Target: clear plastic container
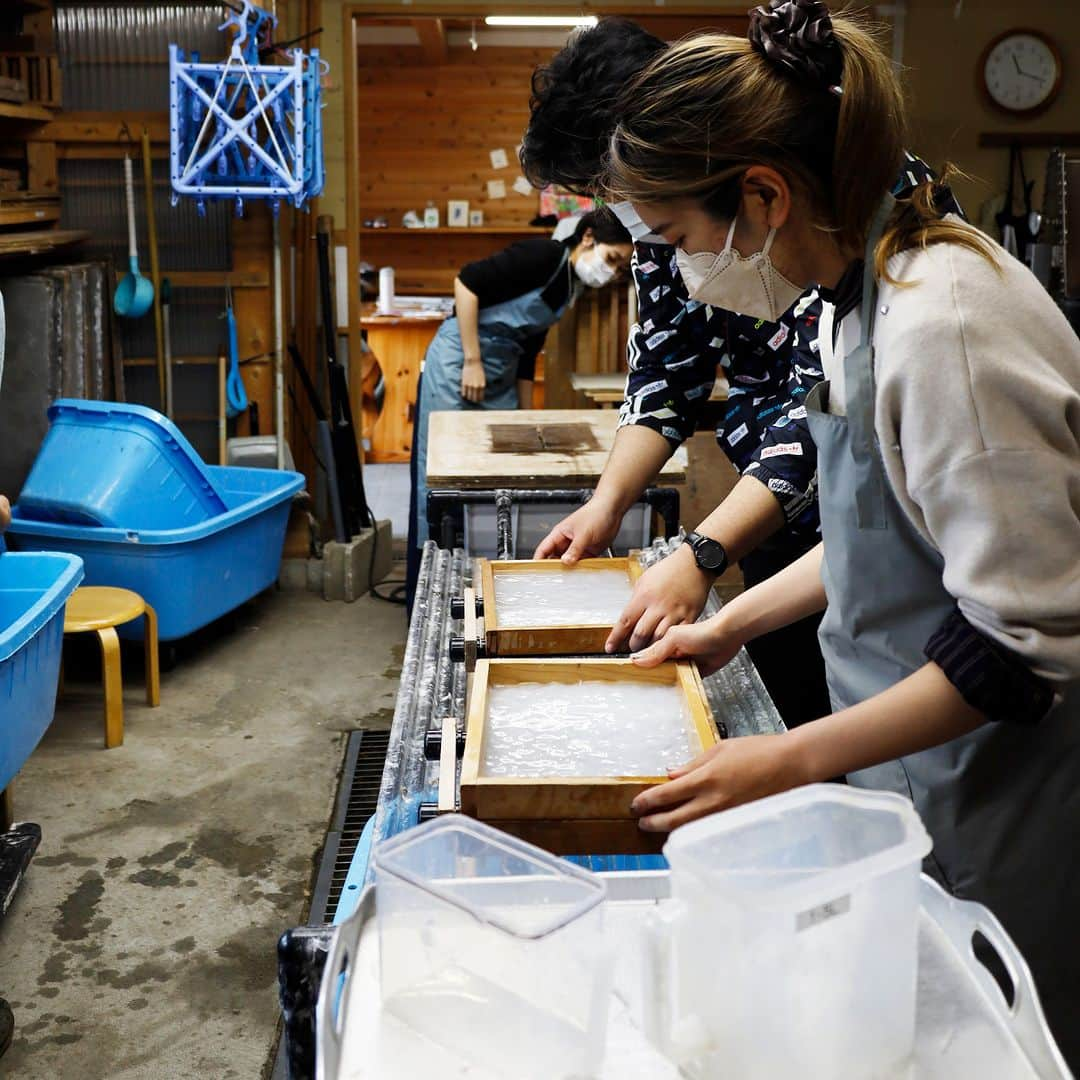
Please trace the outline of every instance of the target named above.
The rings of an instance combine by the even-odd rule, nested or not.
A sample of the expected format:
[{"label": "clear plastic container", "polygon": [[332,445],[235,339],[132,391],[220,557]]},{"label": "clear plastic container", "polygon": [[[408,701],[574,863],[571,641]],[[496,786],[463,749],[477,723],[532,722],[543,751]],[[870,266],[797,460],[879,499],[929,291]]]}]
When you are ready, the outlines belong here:
[{"label": "clear plastic container", "polygon": [[914,1046],[920,869],[932,843],[910,801],[897,795],[825,784],[805,787],[700,820],[673,832],[663,851],[671,865],[672,894],[677,904],[653,923],[651,960],[646,978],[661,1005],[653,1017],[656,1040],[693,1075],[748,1079],[796,1076],[803,1080],[854,1080],[901,1075]]},{"label": "clear plastic container", "polygon": [[605,885],[598,876],[462,815],[447,815],[387,840],[374,851],[383,1007],[429,1038],[506,1077],[552,1079],[595,1075],[603,1055],[613,962],[603,937]]}]

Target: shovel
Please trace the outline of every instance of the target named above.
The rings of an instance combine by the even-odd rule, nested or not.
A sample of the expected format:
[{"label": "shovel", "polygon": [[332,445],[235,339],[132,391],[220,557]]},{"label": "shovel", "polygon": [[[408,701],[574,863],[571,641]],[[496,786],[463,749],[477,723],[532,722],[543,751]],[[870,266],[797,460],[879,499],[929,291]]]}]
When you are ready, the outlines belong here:
[{"label": "shovel", "polygon": [[124,164],[129,240],[129,273],[118,283],[114,297],[114,310],[118,316],[130,318],[142,317],[149,309],[154,299],[154,290],[152,282],[139,273],[135,221],[135,212],[132,165],[130,157],[125,157]]}]

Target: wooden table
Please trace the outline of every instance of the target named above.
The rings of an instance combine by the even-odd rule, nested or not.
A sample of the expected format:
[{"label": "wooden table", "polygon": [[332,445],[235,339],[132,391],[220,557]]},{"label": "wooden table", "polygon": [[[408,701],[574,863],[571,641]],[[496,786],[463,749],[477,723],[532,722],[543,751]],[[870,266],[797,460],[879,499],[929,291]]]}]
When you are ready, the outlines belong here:
[{"label": "wooden table", "polygon": [[[571,384],[575,390],[585,395],[592,402],[602,407],[611,407],[622,403],[625,393],[626,373],[599,373],[589,374],[572,372],[570,376]],[[709,402],[726,401],[728,394],[728,385],[725,379],[718,375]]]},{"label": "wooden table", "polygon": [[[610,409],[578,410],[525,410],[493,411],[483,410],[432,412],[429,421],[427,476],[430,489],[470,490],[494,488],[541,489],[593,487],[598,480],[608,459],[618,424],[618,412]],[[658,484],[681,484],[686,480],[687,458],[685,447],[680,447],[659,472]]]},{"label": "wooden table", "polygon": [[[436,313],[411,316],[376,316],[373,303],[361,306],[361,327],[366,333],[370,352],[350,359],[350,388],[354,416],[363,416],[362,434],[371,442],[366,459],[373,462],[400,462],[409,460],[417,402],[416,394],[421,365],[428,346],[446,316]],[[376,410],[372,392],[378,380],[374,364],[376,359],[384,377],[385,395],[381,411]]]}]

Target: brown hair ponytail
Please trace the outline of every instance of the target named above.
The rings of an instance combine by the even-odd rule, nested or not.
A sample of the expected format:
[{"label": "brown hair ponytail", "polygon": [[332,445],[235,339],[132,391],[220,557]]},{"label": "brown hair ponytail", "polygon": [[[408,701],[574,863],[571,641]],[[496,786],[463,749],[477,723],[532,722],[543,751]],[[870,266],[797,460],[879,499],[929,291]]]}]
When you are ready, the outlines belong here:
[{"label": "brown hair ponytail", "polygon": [[[730,219],[738,206],[741,176],[750,165],[765,164],[775,168],[805,198],[816,226],[833,234],[842,249],[861,251],[876,209],[897,180],[904,157],[906,125],[901,91],[890,62],[869,28],[851,16],[831,16],[821,0],[774,0],[752,11],[749,38],[706,34],[684,39],[656,58],[625,90],[615,112],[622,118],[611,139],[606,184],[612,198],[644,202],[692,196],[720,220]],[[903,201],[890,221],[874,260],[880,276],[890,255],[919,244],[956,240],[989,253],[993,248],[969,228],[941,220],[930,184]]]}]

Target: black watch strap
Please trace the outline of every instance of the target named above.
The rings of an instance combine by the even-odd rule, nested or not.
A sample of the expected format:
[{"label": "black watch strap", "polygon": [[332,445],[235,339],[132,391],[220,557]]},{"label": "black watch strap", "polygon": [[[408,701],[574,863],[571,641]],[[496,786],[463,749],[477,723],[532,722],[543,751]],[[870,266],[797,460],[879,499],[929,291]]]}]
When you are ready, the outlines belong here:
[{"label": "black watch strap", "polygon": [[718,576],[726,570],[729,562],[724,546],[718,542],[695,531],[687,534],[686,541],[690,547],[697,565],[702,571]]}]

